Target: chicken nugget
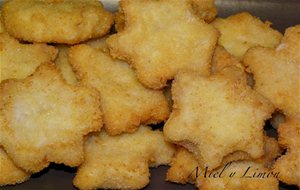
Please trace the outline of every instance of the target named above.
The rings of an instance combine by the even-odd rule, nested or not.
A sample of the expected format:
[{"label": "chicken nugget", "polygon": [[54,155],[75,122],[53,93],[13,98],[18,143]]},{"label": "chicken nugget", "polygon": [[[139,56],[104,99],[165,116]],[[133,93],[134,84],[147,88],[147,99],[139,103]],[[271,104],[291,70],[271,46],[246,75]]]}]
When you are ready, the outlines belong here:
[{"label": "chicken nugget", "polygon": [[32,42],[55,43],[75,44],[89,39],[103,36],[108,33],[113,23],[113,14],[105,10],[100,1],[96,0],[16,0],[11,0],[5,2],[3,6],[3,19],[5,28],[8,33],[14,37],[22,40]]},{"label": "chicken nugget", "polygon": [[279,130],[278,128],[279,136],[279,141],[280,145],[284,148],[288,148],[286,154],[279,158],[276,162],[274,166],[274,170],[280,172],[279,179],[285,183],[292,185],[297,185],[300,189],[300,132],[300,121],[299,116],[297,117],[291,117],[287,118],[286,122],[279,125]]},{"label": "chicken nugget", "polygon": [[280,45],[275,49],[259,47],[251,49],[247,52],[244,59],[244,63],[248,68],[248,69],[253,75],[255,82],[254,89],[270,100],[274,104],[277,109],[281,110],[284,114],[289,115],[300,114],[300,97],[299,99],[300,91],[300,43],[300,25],[287,29]]},{"label": "chicken nugget", "polygon": [[262,164],[254,162],[246,161],[241,161],[237,162],[232,162],[227,164],[212,172],[206,172],[201,173],[197,179],[196,186],[201,190],[216,190],[216,186],[218,190],[239,190],[243,189],[250,190],[255,190],[259,189],[268,190],[277,190],[279,185],[277,178],[279,174],[267,168]]},{"label": "chicken nugget", "polygon": [[[193,10],[196,15],[205,21],[209,23],[213,21],[215,18],[217,14],[217,9],[215,5],[214,0],[185,0],[191,3],[192,7]],[[115,15],[115,30],[119,32],[124,29],[125,25],[125,19],[124,14],[122,9],[119,9],[117,13]]]},{"label": "chicken nugget", "polygon": [[64,79],[70,84],[75,84],[78,82],[76,76],[77,75],[73,72],[72,67],[69,62],[68,54],[69,52],[70,47],[65,45],[58,45],[55,47],[59,50],[58,55],[55,61],[56,66],[61,73]]},{"label": "chicken nugget", "polygon": [[41,63],[46,62],[53,61],[56,57],[57,51],[55,47],[44,44],[21,44],[15,39],[11,37],[5,33],[0,33],[0,69],[1,67],[0,81],[7,79],[22,79],[32,74]]},{"label": "chicken nugget", "polygon": [[1,173],[0,178],[0,187],[3,186],[8,185],[12,185],[24,182],[25,181],[30,177],[30,174],[21,169],[14,164],[13,162],[8,156],[4,150],[0,147],[0,169]]},{"label": "chicken nugget", "polygon": [[222,75],[213,75],[209,77],[200,76],[197,72],[181,72],[176,76],[172,86],[172,95],[174,103],[172,112],[164,127],[164,134],[169,141],[183,146],[193,153],[202,166],[209,166],[212,170],[220,165],[224,157],[232,152],[241,151],[248,153],[254,159],[263,156],[263,147],[264,143],[263,138],[263,131],[264,121],[272,116],[271,114],[274,109],[271,103],[257,93],[248,86],[239,81],[233,81]]},{"label": "chicken nugget", "polygon": [[160,0],[122,0],[119,5],[124,14],[125,22],[125,28],[116,34],[110,36],[107,40],[111,55],[115,58],[127,60],[136,70],[138,79],[147,87],[155,89],[160,89],[166,85],[167,81],[173,79],[178,71],[187,69],[196,71],[200,74],[206,75],[210,75],[210,63],[214,48],[217,41],[218,33],[213,27],[197,17],[192,11],[192,7],[189,1],[182,0],[178,1]]},{"label": "chicken nugget", "polygon": [[79,168],[73,182],[76,187],[80,189],[140,189],[146,186],[149,182],[150,173],[149,172],[149,166],[155,167],[164,164],[168,164],[171,160],[174,153],[174,147],[169,143],[165,142],[162,132],[158,131],[152,131],[149,127],[141,126],[135,133],[129,134],[124,134],[117,136],[110,136],[103,132],[88,139],[85,144],[85,161]]},{"label": "chicken nugget", "polygon": [[263,23],[259,18],[257,18],[246,12],[242,12],[228,17],[224,19],[220,18],[215,19],[215,21],[211,23],[215,27],[220,31],[221,35],[217,43],[222,46],[230,53],[240,59],[242,59],[244,55],[249,48],[257,46],[270,47],[275,47],[279,44],[282,37],[281,33],[275,30],[270,27],[271,23],[267,22]]},{"label": "chicken nugget", "polygon": [[[203,171],[203,168],[199,167],[198,162],[193,154],[186,149],[182,147],[178,146],[176,150],[175,155],[172,160],[170,167],[167,173],[166,180],[172,182],[183,184],[190,183],[194,184],[196,180],[197,174],[196,176],[197,169],[199,173],[199,171]],[[264,150],[264,154],[261,158],[254,160],[246,154],[242,152],[235,152],[228,155],[224,158],[221,165],[225,165],[230,162],[235,161],[240,161],[244,160],[251,161],[262,164],[267,168],[271,168],[271,167],[274,162],[276,158],[280,156],[282,152],[276,139],[269,137],[265,136],[264,139],[265,139]]]},{"label": "chicken nugget", "polygon": [[212,74],[221,74],[233,80],[239,80],[245,83],[246,85],[247,81],[247,75],[245,71],[245,68],[242,63],[240,63],[238,59],[226,51],[223,47],[219,46],[217,46],[214,53],[212,60],[212,64],[211,69]]},{"label": "chicken nugget", "polygon": [[83,136],[91,132],[100,130],[102,123],[100,104],[100,97],[97,91],[93,89],[79,86],[70,85],[65,82],[53,63],[48,63],[40,65],[35,73],[31,76],[21,80],[9,80],[3,81],[0,85],[0,115],[2,122],[0,124],[0,134],[1,144],[16,165],[22,168],[26,171],[37,172],[48,166],[50,162],[61,163],[72,167],[77,166],[83,162]]},{"label": "chicken nugget", "polygon": [[154,124],[166,120],[169,115],[169,110],[167,101],[162,92],[146,88],[138,80],[134,72],[126,62],[112,59],[109,54],[88,46],[86,45],[79,45],[71,48],[70,53],[70,62],[79,79],[82,84],[96,88],[100,93],[101,97],[104,122],[106,131],[110,135],[117,135],[126,132],[134,132],[139,126],[141,124],[153,123]]}]

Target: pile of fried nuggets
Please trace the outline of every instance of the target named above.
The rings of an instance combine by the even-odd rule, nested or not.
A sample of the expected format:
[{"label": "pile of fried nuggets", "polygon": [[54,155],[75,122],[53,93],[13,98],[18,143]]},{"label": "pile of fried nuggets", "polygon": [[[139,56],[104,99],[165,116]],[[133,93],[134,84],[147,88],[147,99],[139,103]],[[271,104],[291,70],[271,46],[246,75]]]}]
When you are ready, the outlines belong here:
[{"label": "pile of fried nuggets", "polygon": [[[73,184],[80,189],[141,189],[149,183],[149,168],[161,165],[171,165],[166,176],[167,181],[184,184],[193,182],[200,190],[278,189],[279,181],[300,187],[300,25],[288,28],[283,35],[271,27],[269,22],[264,22],[246,12],[223,18],[216,18],[217,10],[212,0],[120,0],[118,12],[114,15],[105,9],[98,0],[8,0],[1,6],[0,45],[0,186],[16,184],[28,180],[31,175],[44,169],[52,162],[78,168]],[[267,136],[264,130],[265,123],[276,111],[285,114],[284,122],[273,122],[278,132],[278,139]],[[157,124],[165,121],[163,131],[151,129],[150,124]],[[113,26],[117,32],[110,32]],[[220,177],[208,177],[214,174]]]}]

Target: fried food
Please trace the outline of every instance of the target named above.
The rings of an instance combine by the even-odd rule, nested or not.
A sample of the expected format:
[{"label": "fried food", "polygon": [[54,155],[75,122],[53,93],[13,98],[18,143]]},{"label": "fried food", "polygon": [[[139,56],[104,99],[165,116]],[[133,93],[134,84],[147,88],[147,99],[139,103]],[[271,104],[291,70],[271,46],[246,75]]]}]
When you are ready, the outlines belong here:
[{"label": "fried food", "polygon": [[272,48],[277,46],[280,42],[282,35],[281,33],[275,30],[270,27],[271,23],[267,22],[263,23],[260,19],[255,17],[248,13],[244,12],[243,13],[239,13],[235,15],[230,16],[224,19],[220,18],[215,19],[215,21],[211,23],[220,31],[221,35],[217,43],[222,46],[230,53],[240,59],[242,59],[247,50],[252,47],[259,46],[268,47]]},{"label": "fried food", "polygon": [[84,43],[85,44],[93,48],[101,51],[106,52],[108,53],[109,51],[107,46],[106,41],[108,37],[107,35],[106,37],[98,38],[90,40]]},{"label": "fried food", "polygon": [[108,38],[107,41],[111,54],[114,58],[118,58],[126,60],[136,69],[137,77],[145,86],[155,89],[160,89],[166,85],[167,81],[173,79],[178,71],[188,69],[196,71],[203,75],[210,75],[210,62],[217,39],[218,33],[213,27],[203,21],[193,14],[191,4],[187,1],[171,1],[163,0],[153,1],[143,0],[139,1],[131,0],[121,0],[118,8],[124,12],[126,26],[124,29]]},{"label": "fried food", "polygon": [[81,83],[87,86],[91,86],[95,88],[100,92],[102,104],[101,107],[103,112],[105,128],[109,135],[117,135],[126,132],[133,132],[142,124],[152,123],[153,124],[158,123],[167,119],[169,115],[169,111],[168,104],[164,96],[162,91],[158,91],[149,89],[140,84],[134,72],[127,63],[113,59],[106,53],[85,45],[79,45],[71,48],[70,53],[70,62]]},{"label": "fried food", "polygon": [[0,58],[1,62],[0,63],[1,71],[0,78],[0,82],[6,79],[22,79],[32,74],[41,63],[46,62],[53,61],[56,57],[57,51],[55,47],[44,44],[21,44],[15,39],[11,37],[5,33],[0,33]]},{"label": "fried food", "polygon": [[[233,162],[224,169],[226,165],[213,172],[214,174],[219,175],[222,170],[224,170],[220,177],[215,178],[213,177],[204,176],[203,174],[198,177],[196,186],[202,190],[215,190],[217,186],[219,190],[239,190],[243,189],[252,190],[262,189],[267,190],[274,190],[278,189],[279,183],[277,179],[278,174],[274,173],[263,165],[258,163],[246,161],[239,162]],[[236,174],[232,177],[229,176],[234,173]]]},{"label": "fried food", "polygon": [[50,162],[60,163],[72,167],[77,166],[83,162],[83,136],[94,131],[99,131],[102,125],[99,94],[96,90],[84,87],[69,85],[65,82],[53,63],[41,64],[33,75],[22,80],[6,80],[0,84],[0,115],[2,121],[0,125],[0,134],[1,144],[16,165],[22,168],[26,171],[37,172],[48,166]]},{"label": "fried food", "polygon": [[249,50],[245,56],[244,63],[253,74],[255,82],[254,89],[270,100],[275,106],[277,108],[287,115],[291,115],[300,114],[300,101],[299,97],[300,91],[300,53],[300,25],[287,29],[280,45],[275,49],[259,47]]},{"label": "fried food", "polygon": [[73,182],[76,187],[80,189],[140,189],[146,186],[149,182],[150,173],[149,172],[149,166],[155,167],[160,165],[169,163],[174,153],[174,147],[169,143],[165,142],[162,132],[158,131],[152,131],[149,127],[141,126],[135,133],[129,134],[124,134],[117,136],[110,136],[103,132],[88,139],[85,144],[85,161],[79,168]]},{"label": "fried food", "polygon": [[[190,183],[194,184],[196,180],[197,175],[196,174],[198,168],[198,174],[203,172],[203,168],[199,167],[200,165],[193,154],[186,149],[182,147],[178,146],[176,149],[175,155],[172,160],[170,167],[167,173],[166,180],[172,182],[183,184]],[[263,164],[267,168],[271,168],[276,158],[280,156],[282,151],[279,146],[277,140],[273,138],[265,136],[264,139],[265,139],[264,150],[264,155],[260,158],[254,160],[248,155],[242,152],[235,152],[228,155],[224,158],[221,165],[223,166],[230,162],[234,161],[238,161],[247,160],[248,162],[252,161],[256,163]]]},{"label": "fried food", "polygon": [[0,33],[5,32],[4,26],[3,25],[2,16],[2,12],[0,9]]},{"label": "fried food", "polygon": [[280,172],[279,179],[285,183],[293,185],[297,185],[300,189],[300,156],[299,158],[300,152],[300,122],[299,115],[296,119],[296,117],[292,118],[291,117],[287,118],[286,122],[281,124],[280,125],[278,130],[279,134],[279,142],[282,147],[283,145],[283,148],[287,148],[287,150],[286,154],[279,158],[276,162],[274,168],[274,170]]},{"label": "fried food", "polygon": [[[217,9],[215,5],[214,0],[187,0],[185,1],[191,3],[193,12],[200,18],[209,23],[213,21],[215,18],[217,14]],[[124,13],[122,9],[119,9],[117,13],[115,15],[115,30],[119,32],[123,30],[125,26],[125,18]]]},{"label": "fried food", "polygon": [[125,19],[124,14],[121,8],[116,14],[115,12],[115,29],[117,32],[121,32],[125,27]]},{"label": "fried food", "polygon": [[170,164],[171,167],[168,169],[166,177],[166,181],[168,181],[183,184],[190,183],[194,184],[196,180],[196,176],[197,168],[199,165],[197,160],[193,154],[186,149],[180,146],[178,146],[177,145],[175,154]]},{"label": "fried food", "polygon": [[55,61],[56,66],[61,73],[64,79],[70,84],[75,84],[78,82],[76,76],[77,75],[73,72],[72,67],[69,62],[68,54],[69,52],[70,47],[65,45],[57,45],[56,47],[59,51],[58,50],[58,55]]},{"label": "fried food", "polygon": [[0,147],[0,169],[1,173],[0,178],[0,187],[3,186],[8,185],[12,185],[24,182],[25,181],[31,176],[29,175],[31,174],[27,173],[15,165],[11,159],[8,156],[4,150]]},{"label": "fried food", "polygon": [[242,151],[249,154],[253,159],[260,158],[263,154],[263,131],[264,121],[270,117],[274,109],[271,103],[250,88],[250,87],[239,81],[233,81],[222,75],[214,75],[210,77],[203,77],[195,72],[182,72],[176,76],[172,86],[172,95],[174,103],[172,112],[164,127],[164,134],[169,141],[183,146],[193,153],[202,166],[208,166],[213,169],[219,166],[225,156],[236,151]]},{"label": "fried food", "polygon": [[113,14],[105,10],[102,4],[97,0],[18,0],[11,0],[5,2],[2,9],[3,11],[3,17],[5,28],[9,34],[16,38],[26,41],[32,42],[55,43],[75,44],[89,39],[103,36],[108,33],[113,23]]},{"label": "fried food", "polygon": [[212,22],[215,18],[217,14],[217,9],[215,5],[214,0],[191,0],[193,8],[193,9],[198,17],[199,16],[202,20],[203,18],[207,23]]},{"label": "fried food", "polygon": [[245,68],[236,57],[233,56],[229,53],[222,47],[221,46],[217,46],[214,53],[212,60],[212,64],[211,69],[212,74],[217,74],[215,73],[221,74],[233,80],[239,80],[246,84],[247,82],[247,75],[245,71]]}]

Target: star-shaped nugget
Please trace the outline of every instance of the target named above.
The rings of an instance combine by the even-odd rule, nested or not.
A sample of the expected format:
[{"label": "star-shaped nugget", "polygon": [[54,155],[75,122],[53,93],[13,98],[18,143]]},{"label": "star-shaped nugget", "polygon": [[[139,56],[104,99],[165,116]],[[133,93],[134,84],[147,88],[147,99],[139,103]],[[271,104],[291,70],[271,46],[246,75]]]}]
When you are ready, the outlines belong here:
[{"label": "star-shaped nugget", "polygon": [[278,128],[279,136],[279,143],[285,148],[287,148],[287,153],[278,159],[277,160],[274,167],[275,171],[280,172],[279,179],[288,184],[293,185],[297,185],[300,189],[300,120],[298,115],[298,118],[294,117],[295,118],[287,118],[286,122],[279,125],[279,130]]},{"label": "star-shaped nugget", "polygon": [[242,59],[244,55],[249,48],[257,46],[270,47],[275,47],[279,44],[282,37],[281,33],[275,30],[270,27],[271,23],[269,22],[263,22],[259,19],[246,12],[242,12],[224,19],[220,18],[215,19],[212,24],[215,27],[219,30],[221,34],[218,40],[218,44],[222,46],[230,53],[240,59]]},{"label": "star-shaped nugget", "polygon": [[270,117],[274,107],[264,98],[254,91],[247,85],[239,81],[234,81],[222,75],[214,75],[210,77],[204,77],[195,72],[182,72],[176,76],[172,86],[172,96],[174,101],[173,110],[169,118],[164,127],[164,134],[170,141],[183,146],[193,152],[199,162],[203,166],[209,166],[212,170],[220,165],[224,157],[233,152],[240,151],[247,153],[253,158],[260,158],[263,154],[263,147],[264,143],[263,136],[263,131],[264,121]]},{"label": "star-shaped nugget", "polygon": [[134,0],[124,0],[120,1],[119,8],[124,15],[125,23],[124,29],[108,38],[107,42],[109,46],[111,55],[114,57],[127,60],[136,70],[139,80],[148,87],[155,89],[159,89],[165,86],[167,81],[174,78],[178,71],[187,69],[196,71],[207,76],[210,72],[210,62],[217,39],[218,33],[213,27],[206,23],[193,13],[191,2],[186,0],[142,0],[138,1]]},{"label": "star-shaped nugget", "polygon": [[20,168],[16,166],[13,162],[8,156],[6,152],[0,147],[0,173],[1,171],[0,180],[0,186],[11,185],[24,182],[25,181],[30,177],[30,174],[26,172]]},{"label": "star-shaped nugget", "polygon": [[134,72],[126,62],[112,59],[109,54],[98,49],[85,45],[79,45],[71,48],[70,53],[70,62],[82,84],[96,88],[100,92],[102,104],[101,105],[103,113],[105,128],[108,134],[113,135],[117,135],[126,132],[133,132],[138,128],[140,124],[158,123],[167,119],[169,115],[169,109],[168,104],[164,96],[162,91],[153,90],[145,87],[139,82]]},{"label": "star-shaped nugget", "polygon": [[52,46],[44,44],[22,44],[15,39],[11,37],[5,33],[0,33],[0,81],[7,79],[21,79],[26,77],[32,74],[41,63],[46,62],[52,61],[56,58],[57,50]]},{"label": "star-shaped nugget", "polygon": [[287,29],[280,45],[275,49],[259,47],[251,49],[247,52],[244,59],[244,63],[253,75],[255,82],[254,89],[270,100],[274,104],[276,108],[281,110],[287,115],[293,115],[300,114],[300,66],[300,25]]},{"label": "star-shaped nugget", "polygon": [[17,166],[31,172],[37,172],[48,166],[50,162],[61,163],[70,166],[77,166],[83,162],[83,137],[90,132],[99,131],[102,125],[100,105],[100,96],[96,90],[84,87],[68,85],[62,78],[58,71],[53,63],[41,64],[33,75],[22,80],[7,80],[1,83],[0,88],[0,122],[0,139],[0,143]]},{"label": "star-shaped nugget", "polygon": [[165,142],[162,132],[158,131],[152,131],[149,127],[141,126],[135,133],[129,134],[124,134],[117,136],[110,136],[103,132],[93,136],[88,139],[85,144],[85,162],[79,167],[73,184],[80,189],[140,189],[146,186],[149,182],[150,173],[149,172],[149,166],[154,167],[164,164],[168,164],[171,160],[175,150],[171,143]]}]

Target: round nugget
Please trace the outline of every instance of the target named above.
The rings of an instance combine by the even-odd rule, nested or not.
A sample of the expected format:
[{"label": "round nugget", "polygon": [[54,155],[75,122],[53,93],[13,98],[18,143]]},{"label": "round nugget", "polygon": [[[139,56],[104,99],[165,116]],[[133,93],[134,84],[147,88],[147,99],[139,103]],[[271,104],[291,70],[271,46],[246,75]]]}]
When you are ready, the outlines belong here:
[{"label": "round nugget", "polygon": [[113,15],[104,9],[103,5],[98,0],[17,0],[12,0],[6,2],[3,6],[3,14],[4,26],[9,34],[17,38],[25,41],[34,42],[57,43],[75,44],[88,39],[102,36],[108,33],[113,22]]}]

